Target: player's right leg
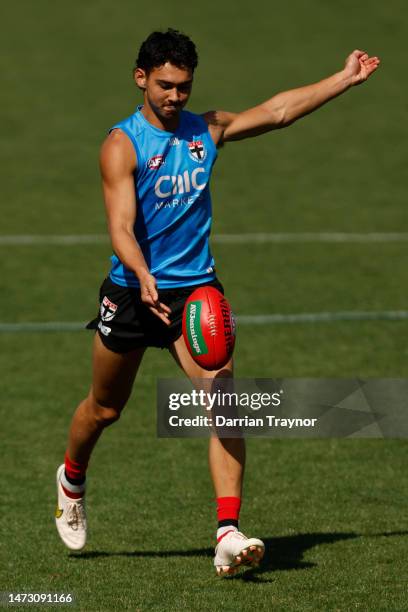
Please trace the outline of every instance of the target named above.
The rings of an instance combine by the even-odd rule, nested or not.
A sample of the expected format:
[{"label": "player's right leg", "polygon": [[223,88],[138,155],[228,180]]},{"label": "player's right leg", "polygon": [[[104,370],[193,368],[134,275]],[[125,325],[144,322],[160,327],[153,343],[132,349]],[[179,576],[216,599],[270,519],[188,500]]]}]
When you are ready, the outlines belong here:
[{"label": "player's right leg", "polygon": [[[214,432],[209,439],[209,466],[216,496],[218,525],[217,534],[217,545],[215,550],[214,565],[219,576],[232,575],[242,566],[258,566],[264,554],[265,546],[259,538],[248,538],[238,530],[238,523],[245,463],[245,442],[243,437],[231,438],[219,438]],[[178,364],[192,381],[196,388],[201,388],[207,392],[214,392],[217,387],[217,380],[233,378],[233,366],[232,359],[220,370],[211,372],[203,369],[192,359],[182,335],[172,344],[171,351],[173,356]]]},{"label": "player's right leg", "polygon": [[79,550],[85,545],[87,528],[84,499],[85,489],[85,474],[92,451],[103,430],[118,419],[131,393],[136,374],[144,354],[144,347],[124,353],[117,353],[110,350],[102,343],[99,333],[95,333],[93,359],[93,378],[89,394],[78,406],[71,421],[67,451],[65,457],[65,463],[58,468],[57,475],[58,504],[56,511],[56,524],[61,539],[70,549]]}]

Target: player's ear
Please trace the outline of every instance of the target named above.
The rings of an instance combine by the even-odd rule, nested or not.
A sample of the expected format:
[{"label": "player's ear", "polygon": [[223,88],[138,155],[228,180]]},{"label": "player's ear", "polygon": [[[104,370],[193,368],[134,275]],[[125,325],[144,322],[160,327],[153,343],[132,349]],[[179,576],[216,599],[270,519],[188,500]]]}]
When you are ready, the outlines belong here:
[{"label": "player's ear", "polygon": [[134,79],[136,83],[136,84],[140,89],[145,90],[146,88],[146,80],[147,78],[146,71],[140,68],[135,68],[134,73]]}]

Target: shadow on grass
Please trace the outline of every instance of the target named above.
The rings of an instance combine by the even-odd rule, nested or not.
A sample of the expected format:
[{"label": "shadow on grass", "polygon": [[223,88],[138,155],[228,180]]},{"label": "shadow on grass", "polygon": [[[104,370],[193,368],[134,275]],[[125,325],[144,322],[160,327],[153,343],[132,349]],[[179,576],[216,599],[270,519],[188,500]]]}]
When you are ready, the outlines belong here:
[{"label": "shadow on grass", "polygon": [[[360,534],[352,532],[312,533],[298,534],[280,537],[263,537],[266,549],[264,558],[259,568],[250,569],[231,578],[255,582],[270,582],[260,577],[264,573],[279,570],[301,570],[316,567],[316,563],[302,561],[305,551],[322,544],[332,544],[339,541],[360,538],[387,537],[408,535],[408,531],[396,531],[383,533],[365,534]],[[92,551],[80,553],[71,553],[69,557],[78,561],[83,561],[106,557],[152,558],[191,557],[212,557],[214,553],[214,548],[199,548],[197,549],[149,551],[120,551],[116,552],[100,551]]]}]

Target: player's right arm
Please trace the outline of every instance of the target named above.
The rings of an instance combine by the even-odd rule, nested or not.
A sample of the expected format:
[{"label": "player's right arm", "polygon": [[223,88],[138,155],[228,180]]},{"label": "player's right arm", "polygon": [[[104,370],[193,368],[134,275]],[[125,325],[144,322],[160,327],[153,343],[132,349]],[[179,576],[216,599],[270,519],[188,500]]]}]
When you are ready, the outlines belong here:
[{"label": "player's right arm", "polygon": [[167,324],[169,324],[168,316],[171,311],[169,307],[159,302],[156,281],[154,277],[150,272],[134,233],[137,210],[134,182],[134,173],[137,163],[135,151],[128,137],[117,128],[111,132],[102,145],[100,157],[100,166],[107,219],[113,250],[123,264],[137,276],[140,284],[142,301],[157,316]]}]

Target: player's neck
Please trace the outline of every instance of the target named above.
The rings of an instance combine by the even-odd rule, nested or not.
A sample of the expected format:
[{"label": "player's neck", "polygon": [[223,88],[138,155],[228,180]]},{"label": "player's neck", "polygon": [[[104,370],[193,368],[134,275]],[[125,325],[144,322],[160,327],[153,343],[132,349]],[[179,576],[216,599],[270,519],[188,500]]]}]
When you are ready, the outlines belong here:
[{"label": "player's neck", "polygon": [[175,116],[165,120],[159,116],[149,104],[145,101],[141,111],[146,120],[154,126],[164,131],[171,132],[175,132],[180,124],[180,115]]}]

